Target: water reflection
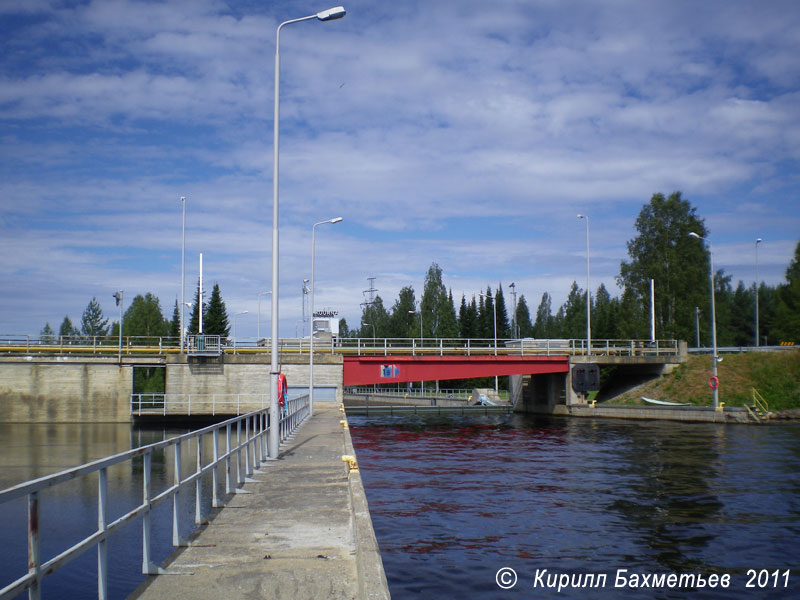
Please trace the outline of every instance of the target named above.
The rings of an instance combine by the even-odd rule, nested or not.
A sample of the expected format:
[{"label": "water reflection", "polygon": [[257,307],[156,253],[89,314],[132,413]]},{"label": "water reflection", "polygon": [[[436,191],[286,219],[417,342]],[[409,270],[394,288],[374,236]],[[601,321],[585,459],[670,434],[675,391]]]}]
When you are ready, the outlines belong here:
[{"label": "water reflection", "polygon": [[[178,435],[188,430],[179,428],[138,428],[123,424],[0,424],[0,489]],[[46,561],[97,530],[98,474],[94,473],[40,492],[40,520],[42,556]],[[109,593],[111,598],[125,598],[141,582],[141,521],[137,519],[109,540]],[[3,533],[3,543],[0,547],[0,588],[27,572],[27,507],[25,497],[0,506],[0,529]],[[43,598],[73,599],[96,596],[96,552],[89,551],[43,581]],[[108,522],[112,521],[140,504],[142,498],[143,458],[139,457],[108,468]],[[172,552],[172,524],[171,503],[163,503],[152,512],[153,556],[159,563]],[[174,480],[174,451],[164,449],[153,452],[151,476],[154,494],[164,489]],[[194,525],[194,493],[181,493],[181,536],[188,537]],[[195,469],[195,453],[193,448],[183,451],[181,469],[184,476]],[[213,441],[210,435],[204,438],[204,454],[211,457]],[[210,493],[206,493],[203,506],[205,515],[210,509]],[[210,488],[210,477],[204,477],[203,488]]]},{"label": "water reflection", "polygon": [[[608,573],[611,578],[618,567],[640,572],[725,573],[741,577],[737,590],[705,591],[699,597],[759,597],[744,586],[747,568],[795,568],[794,550],[800,540],[798,503],[800,427],[766,428],[670,423],[516,417],[416,417],[350,417],[350,424],[374,524],[393,597],[446,597],[495,598],[498,592],[494,577],[500,566],[513,567],[521,577],[519,587],[531,591],[536,569],[575,573]],[[686,598],[687,590],[626,590],[626,597]],[[607,590],[593,590],[592,597],[616,598],[612,583]],[[558,597],[586,597],[586,591],[563,591]]]}]

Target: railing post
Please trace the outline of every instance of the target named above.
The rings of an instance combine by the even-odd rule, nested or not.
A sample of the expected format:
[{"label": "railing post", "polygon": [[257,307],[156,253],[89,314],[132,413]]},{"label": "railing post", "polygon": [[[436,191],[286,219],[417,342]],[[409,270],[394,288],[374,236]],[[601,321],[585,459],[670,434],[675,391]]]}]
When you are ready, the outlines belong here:
[{"label": "railing post", "polygon": [[241,418],[237,422],[237,449],[236,453],[237,461],[237,487],[239,488],[243,486],[244,482],[244,478],[242,465],[241,448],[242,443],[241,436]]},{"label": "railing post", "polygon": [[245,473],[246,477],[252,477],[253,473],[251,463],[251,447],[250,440],[251,442],[250,431],[250,417],[245,417],[245,463]]},{"label": "railing post", "polygon": [[152,563],[151,550],[151,513],[150,509],[151,497],[151,484],[152,452],[146,452],[143,457],[143,506],[145,506],[145,510],[143,514],[142,533],[142,574],[151,574],[154,572]]},{"label": "railing post", "polygon": [[[107,554],[107,540],[103,539],[98,542],[97,553],[98,599],[103,600],[107,599],[108,552]],[[106,531],[107,499],[107,468],[102,468],[99,470],[98,491],[98,532],[102,533]]]},{"label": "railing post", "polygon": [[229,422],[226,426],[226,457],[225,461],[226,477],[226,494],[231,494],[233,487],[232,482],[231,455],[230,457],[231,449],[231,425]]},{"label": "railing post", "polygon": [[28,567],[29,573],[33,575],[33,580],[29,589],[29,600],[39,600],[41,596],[41,588],[40,584],[41,580],[40,566],[41,560],[40,552],[39,517],[39,494],[37,490],[28,494]]},{"label": "railing post", "polygon": [[179,529],[180,503],[181,465],[181,441],[179,440],[175,443],[174,466],[174,483],[176,490],[173,496],[173,531],[172,540],[173,546],[177,547],[181,545],[181,541]]},{"label": "railing post", "polygon": [[215,509],[220,506],[218,487],[219,485],[219,471],[218,473],[219,452],[218,448],[219,444],[219,428],[215,428],[213,432],[213,453],[212,453],[214,465],[212,471],[212,505]]},{"label": "railing post", "polygon": [[196,435],[197,446],[197,450],[196,473],[198,476],[195,482],[196,486],[196,496],[195,519],[195,523],[199,525],[203,522],[202,513],[202,504],[201,500],[202,492],[202,478],[200,475],[202,468],[202,435]]}]

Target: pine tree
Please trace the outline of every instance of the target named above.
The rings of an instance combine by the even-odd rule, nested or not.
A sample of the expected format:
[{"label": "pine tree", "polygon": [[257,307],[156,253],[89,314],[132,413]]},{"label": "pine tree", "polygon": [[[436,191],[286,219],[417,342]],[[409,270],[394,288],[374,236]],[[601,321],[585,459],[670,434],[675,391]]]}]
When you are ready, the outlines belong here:
[{"label": "pine tree", "polygon": [[544,292],[536,313],[536,319],[533,328],[533,337],[540,339],[545,339],[553,337],[557,337],[554,327],[554,318],[552,314],[552,303],[551,298],[548,292]]},{"label": "pine tree", "polygon": [[60,326],[59,331],[59,337],[72,337],[80,335],[80,333],[73,325],[69,317],[66,315]]},{"label": "pine tree", "polygon": [[506,339],[510,337],[510,326],[502,288],[502,284],[498,284],[498,286],[495,300],[496,304],[497,328],[497,335],[498,339]]},{"label": "pine tree", "polygon": [[87,337],[102,336],[108,335],[109,328],[108,325],[109,320],[103,316],[102,310],[95,296],[84,310],[81,320],[81,334]]},{"label": "pine tree", "polygon": [[793,259],[786,271],[786,283],[777,287],[776,294],[776,302],[774,331],[771,336],[775,342],[789,342],[800,343],[800,242],[797,243]]},{"label": "pine tree", "polygon": [[[413,338],[415,329],[418,337],[419,330],[416,312],[416,304],[415,295],[413,287],[407,286],[401,289],[397,300],[393,306],[389,324],[388,336],[399,338]],[[415,321],[417,321],[417,327],[415,328]]]},{"label": "pine tree", "polygon": [[524,295],[520,295],[517,304],[515,316],[516,323],[518,330],[518,334],[520,338],[532,337],[534,327],[531,321],[530,313]]},{"label": "pine tree", "polygon": [[225,304],[222,299],[219,284],[215,283],[213,288],[204,319],[204,333],[210,335],[218,335],[222,337],[228,337],[230,330],[229,322]]},{"label": "pine tree", "polygon": [[440,338],[449,338],[458,336],[458,325],[451,295],[449,295],[443,283],[441,268],[434,262],[430,266],[426,276],[420,304],[423,320],[423,328],[425,337]]},{"label": "pine tree", "polygon": [[459,334],[462,339],[478,338],[477,327],[477,309],[474,295],[470,304],[466,304],[466,298],[462,294],[462,300],[459,312]]},{"label": "pine tree", "polygon": [[169,332],[168,334],[170,338],[179,339],[181,335],[180,328],[181,323],[180,322],[180,313],[179,306],[177,298],[175,301],[172,319],[170,323]]},{"label": "pine tree", "polygon": [[55,334],[48,321],[40,333],[40,339],[41,343],[46,344],[51,344],[55,342]]},{"label": "pine tree", "polygon": [[125,336],[133,336],[151,339],[141,340],[149,344],[153,342],[155,338],[167,335],[169,324],[164,318],[160,305],[159,299],[150,292],[143,296],[139,293],[133,300],[123,316],[123,332]]}]

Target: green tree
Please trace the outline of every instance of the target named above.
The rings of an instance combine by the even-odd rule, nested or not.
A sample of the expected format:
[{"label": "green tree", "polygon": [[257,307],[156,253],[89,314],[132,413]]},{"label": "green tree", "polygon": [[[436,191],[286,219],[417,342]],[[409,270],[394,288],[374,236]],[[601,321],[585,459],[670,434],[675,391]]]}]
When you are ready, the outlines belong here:
[{"label": "green tree", "polygon": [[140,294],[135,296],[123,317],[123,335],[128,336],[151,339],[139,340],[147,345],[153,343],[154,339],[168,334],[169,322],[165,320],[160,305],[159,299],[149,292],[143,296]]},{"label": "green tree", "polygon": [[426,275],[420,305],[423,321],[423,328],[425,337],[440,338],[450,338],[458,336],[458,326],[451,294],[449,295],[443,283],[441,268],[434,262],[430,266]]},{"label": "green tree", "polygon": [[[197,335],[199,332],[200,306],[201,306],[200,299],[199,280],[196,288],[189,321],[189,329],[188,333],[191,335]],[[202,312],[204,321],[205,321],[206,307],[205,301],[203,299],[202,306]],[[207,333],[207,330],[204,322],[204,333]]]},{"label": "green tree", "polygon": [[612,339],[618,337],[616,322],[616,302],[611,298],[609,293],[603,284],[601,284],[594,296],[592,315],[591,314],[592,337],[596,339]]},{"label": "green tree", "polygon": [[80,333],[74,326],[68,316],[65,316],[60,326],[59,331],[59,337],[72,337],[80,335]]},{"label": "green tree", "polygon": [[99,336],[104,336],[108,335],[109,329],[108,324],[109,320],[103,316],[103,312],[95,296],[84,310],[81,320],[81,329],[80,333],[84,336],[88,337]]},{"label": "green tree", "polygon": [[574,339],[586,338],[586,294],[574,281],[564,305],[562,305],[563,319],[561,331],[561,336],[565,338]]},{"label": "green tree", "polygon": [[521,338],[532,337],[534,328],[531,319],[529,308],[524,295],[520,295],[516,309],[515,318],[518,330],[518,334]]},{"label": "green tree", "polygon": [[464,295],[462,295],[462,301],[460,306],[458,319],[459,323],[459,334],[462,339],[467,339],[479,337],[477,327],[478,312],[475,297],[473,296],[470,303],[468,304]]},{"label": "green tree", "polygon": [[40,333],[40,341],[44,344],[51,344],[55,342],[56,338],[55,334],[48,321]]},{"label": "green tree", "polygon": [[655,309],[656,329],[665,337],[687,340],[693,336],[694,326],[694,306],[707,307],[709,303],[709,268],[708,253],[702,241],[689,237],[689,233],[693,232],[705,238],[707,233],[703,220],[697,216],[695,208],[677,192],[673,192],[667,199],[660,192],[653,195],[649,203],[642,208],[635,224],[638,235],[627,243],[630,262],[622,261],[618,283],[639,303],[639,310],[645,314],[649,314],[650,278],[655,280]]},{"label": "green tree", "polygon": [[181,335],[180,328],[181,324],[180,322],[181,318],[178,301],[176,298],[175,302],[172,318],[170,325],[168,334],[170,338],[179,339]]},{"label": "green tree", "polygon": [[361,324],[359,337],[363,338],[382,337],[386,337],[389,330],[390,316],[383,304],[383,301],[380,295],[376,295],[372,303],[364,305],[362,312]]},{"label": "green tree", "polygon": [[544,292],[536,313],[536,319],[533,328],[533,337],[540,339],[544,339],[557,337],[555,329],[554,317],[552,314],[552,301],[549,292]]},{"label": "green tree", "polygon": [[497,335],[498,339],[508,339],[510,337],[510,327],[507,308],[506,307],[502,288],[502,284],[498,284],[497,292],[495,297],[497,321]]},{"label": "green tree", "polygon": [[[389,323],[389,337],[404,338],[411,338],[415,337],[414,332],[419,336],[419,330],[416,312],[416,302],[414,289],[410,286],[406,286],[400,290],[398,298],[393,306]],[[417,324],[415,328],[415,321]]]},{"label": "green tree", "polygon": [[789,342],[800,343],[800,242],[797,243],[793,259],[786,270],[786,283],[779,286],[776,291],[776,301],[774,325],[771,335],[775,342]]},{"label": "green tree", "polygon": [[225,304],[222,299],[219,284],[215,283],[213,288],[204,319],[204,333],[210,335],[218,335],[224,337],[228,337],[230,330],[229,322]]},{"label": "green tree", "polygon": [[495,331],[494,326],[495,315],[494,308],[494,301],[491,288],[488,285],[485,293],[481,294],[478,306],[478,317],[477,321],[479,337],[485,339],[493,339]]}]

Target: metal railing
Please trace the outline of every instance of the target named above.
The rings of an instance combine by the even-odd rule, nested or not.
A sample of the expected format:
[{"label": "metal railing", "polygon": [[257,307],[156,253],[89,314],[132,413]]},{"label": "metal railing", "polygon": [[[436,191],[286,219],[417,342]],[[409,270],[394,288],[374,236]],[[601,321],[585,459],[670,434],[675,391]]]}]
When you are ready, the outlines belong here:
[{"label": "metal railing", "polygon": [[472,395],[472,389],[448,389],[440,388],[437,392],[436,388],[424,390],[419,388],[414,388],[408,389],[407,387],[397,388],[391,388],[367,386],[352,386],[344,389],[344,394],[395,396],[413,398],[428,398],[433,397],[449,399],[470,399]]},{"label": "metal railing", "polygon": [[[498,340],[496,345],[493,339],[432,338],[335,338],[328,340],[315,340],[314,347],[315,353],[353,355],[465,355],[469,356],[492,355],[583,355],[589,353],[585,339],[520,339]],[[0,353],[108,355],[155,355],[176,354],[180,352],[180,339],[167,337],[124,337],[121,351],[118,345],[118,338],[109,336],[102,337],[60,336],[0,335]],[[638,356],[648,355],[667,356],[680,354],[677,340],[593,339],[590,352],[601,355]],[[218,336],[198,336],[202,338],[203,353],[211,352],[206,344],[206,339],[216,337],[218,341],[213,347],[215,354],[266,354],[270,352],[270,340],[253,338],[222,338]],[[278,343],[280,354],[309,354],[311,341],[306,338],[281,338]],[[200,353],[195,336],[191,336],[187,345],[188,354]]]},{"label": "metal railing", "polygon": [[[220,493],[223,485],[225,495],[233,494],[268,458],[268,409],[263,409],[176,437],[121,453],[17,485],[0,492],[0,504],[27,496],[28,524],[28,572],[0,590],[0,600],[8,600],[27,590],[30,599],[39,600],[43,579],[93,547],[97,547],[98,599],[107,599],[109,570],[107,540],[134,519],[142,519],[142,574],[157,574],[162,572],[152,559],[151,544],[151,514],[154,508],[172,498],[173,508],[172,544],[179,547],[188,543],[178,534],[181,530],[179,497],[188,487],[195,483],[195,524],[201,524],[206,520],[202,507],[202,477],[210,473],[212,479],[211,492],[211,507],[224,506],[224,500]],[[48,532],[40,530],[40,492],[58,485],[98,473],[97,518],[97,531],[46,561],[41,555],[41,537]],[[109,518],[108,468],[136,460],[142,460],[142,504],[113,520]],[[285,440],[309,415],[308,396],[289,400],[286,411],[280,418],[280,439]],[[154,452],[172,452],[174,460],[173,485],[159,491],[153,489],[151,478]],[[183,449],[190,445],[194,448],[196,469],[184,478],[181,470]],[[212,436],[212,456],[209,461],[203,454],[203,436]],[[224,448],[221,452],[220,437],[224,437]]]},{"label": "metal railing", "polygon": [[240,415],[260,409],[269,407],[269,394],[217,394],[147,393],[131,394],[131,416],[152,416],[157,415],[166,416],[171,414],[188,415]]}]

